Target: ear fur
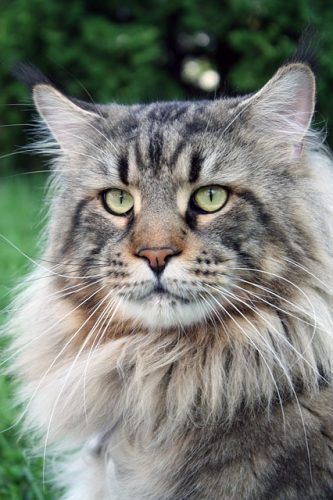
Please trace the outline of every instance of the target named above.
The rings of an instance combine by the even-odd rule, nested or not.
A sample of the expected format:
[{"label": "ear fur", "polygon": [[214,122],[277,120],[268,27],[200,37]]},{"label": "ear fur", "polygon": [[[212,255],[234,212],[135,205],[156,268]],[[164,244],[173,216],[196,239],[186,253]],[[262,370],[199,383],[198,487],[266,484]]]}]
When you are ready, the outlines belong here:
[{"label": "ear fur", "polygon": [[249,98],[245,99],[239,106],[250,108],[253,122],[257,130],[263,133],[284,141],[289,142],[293,145],[293,155],[299,155],[302,148],[302,144],[305,136],[310,126],[313,115],[315,103],[315,80],[314,75],[310,68],[306,64],[298,63],[293,63],[281,67],[263,88]]},{"label": "ear fur", "polygon": [[84,141],[84,137],[89,137],[94,130],[93,122],[101,118],[98,114],[89,111],[82,108],[69,99],[49,84],[41,83],[33,87],[33,99],[37,110],[63,151],[71,154],[80,140]]}]

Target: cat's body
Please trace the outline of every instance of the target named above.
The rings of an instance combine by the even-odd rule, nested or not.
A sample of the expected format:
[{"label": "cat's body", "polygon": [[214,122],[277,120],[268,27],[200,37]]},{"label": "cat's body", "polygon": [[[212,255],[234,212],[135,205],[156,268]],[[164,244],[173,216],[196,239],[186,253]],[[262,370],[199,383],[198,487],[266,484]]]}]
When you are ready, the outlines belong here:
[{"label": "cat's body", "polygon": [[116,430],[113,435],[101,436],[101,442],[87,451],[84,458],[80,457],[69,468],[72,472],[74,495],[68,498],[83,499],[90,498],[123,500],[132,499],[194,500],[209,499],[219,500],[240,499],[256,500],[261,499],[319,499],[326,500],[332,497],[332,477],[333,473],[332,452],[332,392],[327,390],[322,393],[321,398],[315,398],[310,402],[300,397],[300,409],[294,401],[284,405],[284,420],[280,408],[274,408],[268,419],[266,411],[239,415],[228,430],[222,424],[209,427],[193,427],[187,430],[179,440],[170,439],[162,446],[156,449],[128,442],[128,436]]},{"label": "cat's body", "polygon": [[42,435],[45,449],[69,456],[58,474],[60,484],[66,485],[68,499],[155,500],[285,499],[306,498],[326,499],[333,497],[332,291],[333,263],[333,163],[315,135],[308,130],[313,111],[314,85],[312,72],[304,64],[285,65],[259,93],[248,97],[193,103],[161,103],[133,107],[84,105],[67,99],[46,82],[34,82],[35,104],[61,148],[54,167],[54,195],[45,252],[16,303],[16,312],[11,323],[15,361],[12,370],[22,382],[20,397],[26,404],[26,426]]}]

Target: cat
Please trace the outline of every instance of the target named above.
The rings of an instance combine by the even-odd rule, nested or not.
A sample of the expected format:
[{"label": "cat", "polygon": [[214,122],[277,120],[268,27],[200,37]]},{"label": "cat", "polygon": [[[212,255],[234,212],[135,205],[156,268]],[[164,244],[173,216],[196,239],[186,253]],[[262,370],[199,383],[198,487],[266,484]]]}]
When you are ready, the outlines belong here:
[{"label": "cat", "polygon": [[44,251],[17,297],[8,329],[12,338],[10,371],[20,383],[18,399],[22,404],[26,430],[39,436],[43,453],[57,456],[54,477],[66,500],[126,500],[333,499],[332,287],[333,267],[333,162],[320,134],[310,128],[315,104],[315,77],[308,63],[302,61],[285,63],[256,94],[195,102],[160,102],[127,106],[115,104],[100,105],[69,98],[37,70],[25,65],[20,73],[32,88],[33,100],[40,117],[40,138],[35,150],[54,156],[49,220],[44,237]]}]

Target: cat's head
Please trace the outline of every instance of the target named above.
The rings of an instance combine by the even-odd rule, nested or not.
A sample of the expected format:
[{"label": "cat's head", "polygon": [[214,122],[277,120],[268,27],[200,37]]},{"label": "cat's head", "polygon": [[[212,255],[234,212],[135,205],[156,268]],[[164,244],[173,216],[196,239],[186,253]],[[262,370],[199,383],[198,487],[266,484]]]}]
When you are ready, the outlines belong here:
[{"label": "cat's head", "polygon": [[59,148],[54,170],[57,189],[52,211],[47,254],[57,279],[65,286],[77,286],[80,291],[72,295],[90,315],[95,310],[105,311],[105,317],[137,321],[145,326],[156,328],[180,328],[208,321],[221,322],[245,311],[249,314],[265,301],[279,303],[279,295],[290,301],[306,275],[299,276],[299,266],[305,266],[317,255],[321,229],[318,219],[317,196],[312,190],[311,171],[307,155],[310,146],[309,129],[314,107],[314,76],[307,65],[295,63],[283,66],[259,92],[243,97],[194,102],[167,102],[130,106],[90,104],[67,98],[45,80],[33,84],[33,96],[36,107],[54,140],[46,139],[45,149]]}]

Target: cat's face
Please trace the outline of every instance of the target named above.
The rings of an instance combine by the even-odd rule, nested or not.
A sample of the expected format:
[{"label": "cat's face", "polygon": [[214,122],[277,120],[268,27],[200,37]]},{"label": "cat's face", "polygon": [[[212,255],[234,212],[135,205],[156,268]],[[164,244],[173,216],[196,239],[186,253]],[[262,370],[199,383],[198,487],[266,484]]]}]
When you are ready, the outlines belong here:
[{"label": "cat's face", "polygon": [[[281,71],[263,93],[248,98],[196,103],[159,103],[146,106],[120,107],[111,105],[82,109],[45,85],[36,86],[35,93],[37,107],[63,150],[64,156],[57,164],[59,192],[54,205],[50,236],[50,253],[59,265],[56,269],[68,287],[74,274],[89,291],[89,311],[100,308],[111,321],[113,316],[155,328],[183,327],[209,320],[223,322],[223,316],[242,313],[244,301],[256,301],[264,287],[287,288],[286,281],[293,271],[285,257],[299,262],[313,251],[313,243],[303,224],[304,206],[311,197],[311,186],[306,185],[300,172],[301,144],[312,114],[313,100],[313,79],[305,66],[295,65]],[[287,101],[277,104],[275,95],[283,91]],[[84,301],[84,294],[78,294],[79,300]]]}]

